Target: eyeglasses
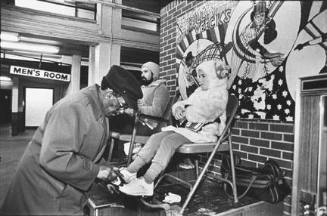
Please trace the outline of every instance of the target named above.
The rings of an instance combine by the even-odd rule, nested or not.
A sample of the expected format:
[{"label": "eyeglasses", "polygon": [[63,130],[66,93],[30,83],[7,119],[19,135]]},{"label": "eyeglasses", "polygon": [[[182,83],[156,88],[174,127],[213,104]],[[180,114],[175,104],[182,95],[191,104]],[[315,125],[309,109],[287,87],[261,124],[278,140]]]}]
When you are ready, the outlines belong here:
[{"label": "eyeglasses", "polygon": [[110,90],[109,93],[109,98],[112,99],[114,97],[118,100],[119,104],[119,109],[126,109],[128,106],[124,98],[118,93],[112,90]]}]

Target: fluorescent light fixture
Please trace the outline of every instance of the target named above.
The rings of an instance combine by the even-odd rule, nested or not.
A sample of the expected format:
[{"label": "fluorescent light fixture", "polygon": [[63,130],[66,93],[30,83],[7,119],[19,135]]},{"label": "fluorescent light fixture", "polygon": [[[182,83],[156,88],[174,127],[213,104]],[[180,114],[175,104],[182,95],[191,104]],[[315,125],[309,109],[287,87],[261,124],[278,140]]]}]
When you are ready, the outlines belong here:
[{"label": "fluorescent light fixture", "polygon": [[50,45],[41,44],[37,44],[21,42],[17,42],[1,41],[1,49],[20,50],[31,51],[43,53],[58,53],[59,51],[59,47]]},{"label": "fluorescent light fixture", "polygon": [[0,76],[0,81],[8,81],[9,82],[13,80],[9,77],[7,76]]},{"label": "fluorescent light fixture", "polygon": [[14,41],[16,42],[20,40],[19,35],[18,33],[11,32],[7,32],[1,31],[0,37],[1,35],[1,41]]},{"label": "fluorescent light fixture", "polygon": [[60,43],[58,41],[45,39],[35,38],[27,37],[20,35],[20,40],[21,42],[36,43],[51,45],[60,45]]}]

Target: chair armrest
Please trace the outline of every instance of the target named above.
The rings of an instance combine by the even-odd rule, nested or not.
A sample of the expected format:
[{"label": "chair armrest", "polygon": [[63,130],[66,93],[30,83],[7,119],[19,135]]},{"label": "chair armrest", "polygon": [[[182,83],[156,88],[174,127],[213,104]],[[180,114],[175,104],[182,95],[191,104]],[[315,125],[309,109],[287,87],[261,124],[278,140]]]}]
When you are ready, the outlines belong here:
[{"label": "chair armrest", "polygon": [[142,122],[142,119],[149,119],[160,122],[164,122],[169,123],[169,120],[159,117],[148,115],[141,113],[137,114],[139,115],[139,118]]},{"label": "chair armrest", "polygon": [[[135,142],[138,143],[145,144],[147,140],[148,140],[150,136],[144,136],[136,135],[135,138]],[[121,134],[119,138],[119,140],[123,141],[130,142],[132,135],[130,134]]]}]

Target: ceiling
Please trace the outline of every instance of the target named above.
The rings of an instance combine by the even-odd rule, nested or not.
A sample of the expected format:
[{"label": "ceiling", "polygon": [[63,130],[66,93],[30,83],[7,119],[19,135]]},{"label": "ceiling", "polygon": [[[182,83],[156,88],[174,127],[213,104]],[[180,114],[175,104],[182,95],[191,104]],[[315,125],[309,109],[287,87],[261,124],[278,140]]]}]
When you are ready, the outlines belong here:
[{"label": "ceiling", "polygon": [[[89,44],[87,44],[75,41],[55,38],[43,38],[39,36],[34,35],[20,34],[20,42],[36,43],[41,44],[53,45],[59,47],[60,49],[59,53],[55,54],[48,54],[36,52],[21,51],[17,49],[15,50],[7,50],[1,49],[1,58],[2,64],[11,63],[15,62],[21,64],[22,62],[28,64],[32,61],[40,62],[41,61],[46,62],[53,63],[55,68],[58,65],[65,63],[65,56],[80,55],[82,56],[82,64],[87,65],[89,54]],[[149,60],[156,62],[159,62],[159,53],[147,50],[144,50],[127,47],[121,47],[121,60],[122,64],[124,63],[133,65],[133,64],[137,65]],[[128,6],[135,7],[140,9],[149,11],[159,13],[160,9],[160,1],[154,0],[122,0],[123,4]],[[54,0],[46,0],[49,1],[56,1]]]}]

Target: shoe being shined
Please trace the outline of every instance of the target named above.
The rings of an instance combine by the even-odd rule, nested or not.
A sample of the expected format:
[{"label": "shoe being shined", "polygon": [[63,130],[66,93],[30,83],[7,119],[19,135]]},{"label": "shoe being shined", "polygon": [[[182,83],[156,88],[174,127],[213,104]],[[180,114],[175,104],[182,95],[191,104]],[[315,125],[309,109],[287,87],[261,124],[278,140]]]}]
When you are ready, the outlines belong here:
[{"label": "shoe being shined", "polygon": [[147,183],[142,176],[139,178],[134,179],[129,183],[119,187],[119,189],[122,193],[133,196],[153,196],[154,187],[154,183]]},{"label": "shoe being shined", "polygon": [[119,171],[122,176],[122,178],[125,182],[126,183],[128,184],[129,183],[133,180],[136,179],[137,173],[132,173],[127,170],[127,168],[123,167],[122,169],[121,167]]},{"label": "shoe being shined", "polygon": [[184,161],[178,165],[180,168],[185,169],[194,169],[195,167],[195,166],[190,158],[186,158],[185,160],[184,158]]}]

